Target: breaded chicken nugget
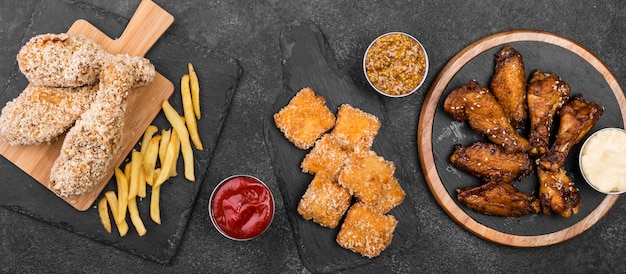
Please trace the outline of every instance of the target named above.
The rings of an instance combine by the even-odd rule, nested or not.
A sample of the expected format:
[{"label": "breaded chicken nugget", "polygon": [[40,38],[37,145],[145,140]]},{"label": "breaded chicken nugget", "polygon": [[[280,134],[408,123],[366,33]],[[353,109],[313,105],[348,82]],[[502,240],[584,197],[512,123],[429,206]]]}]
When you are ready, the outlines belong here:
[{"label": "breaded chicken nugget", "polygon": [[327,177],[323,175],[318,175],[314,177],[300,201],[297,209],[299,214],[306,220],[312,220],[325,227],[335,228],[350,205],[351,197],[349,191]]},{"label": "breaded chicken nugget", "polygon": [[305,157],[301,164],[301,167],[304,172],[312,174],[323,174],[334,180],[336,180],[348,157],[348,153],[338,145],[331,134],[326,134],[316,141],[315,145]]},{"label": "breaded chicken nugget", "polygon": [[350,207],[336,239],[337,243],[344,248],[348,249],[370,258],[378,256],[385,249],[391,244],[393,237],[393,233],[398,223],[395,217],[391,215],[383,215],[372,208],[366,205],[360,203],[356,203]]},{"label": "breaded chicken nugget", "polygon": [[386,160],[382,157],[377,155],[374,151],[369,151],[365,153],[355,153],[351,154],[348,162],[344,167],[341,172],[338,179],[339,184],[347,189],[362,202],[369,205],[377,205],[382,196],[385,183],[392,179],[395,169],[394,163]]},{"label": "breaded chicken nugget", "polygon": [[338,111],[336,124],[332,132],[342,146],[346,149],[356,151],[366,151],[370,149],[381,125],[379,119],[375,116],[352,106],[348,104],[344,104],[339,107]]},{"label": "breaded chicken nugget", "polygon": [[18,65],[21,71],[31,83],[42,86],[65,87],[76,87],[93,84],[97,81],[106,52],[101,46],[92,40],[80,35],[62,34],[44,34],[33,37],[21,48],[17,56]]},{"label": "breaded chicken nugget", "polygon": [[307,149],[313,146],[315,141],[324,133],[332,128],[335,123],[335,116],[325,104],[325,99],[321,96],[316,95],[312,88],[304,88],[295,95],[290,101],[288,105],[281,109],[278,113],[274,114],[275,125],[284,133],[285,137],[297,147],[301,149]]},{"label": "breaded chicken nugget", "polygon": [[373,207],[374,209],[383,214],[387,213],[389,211],[402,203],[405,197],[405,193],[396,177],[392,177],[390,180],[386,181],[383,185],[382,191],[378,201]]}]

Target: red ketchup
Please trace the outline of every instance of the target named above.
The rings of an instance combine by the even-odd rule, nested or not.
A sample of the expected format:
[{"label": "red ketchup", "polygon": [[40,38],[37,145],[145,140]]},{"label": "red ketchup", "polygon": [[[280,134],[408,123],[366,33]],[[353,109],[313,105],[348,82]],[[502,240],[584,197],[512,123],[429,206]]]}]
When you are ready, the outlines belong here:
[{"label": "red ketchup", "polygon": [[209,210],[213,224],[224,236],[236,240],[246,240],[254,238],[264,232],[270,224],[273,218],[274,210],[274,201],[271,193],[268,187],[262,182],[256,178],[249,176],[240,175],[227,178],[218,185],[213,192],[210,199]]}]

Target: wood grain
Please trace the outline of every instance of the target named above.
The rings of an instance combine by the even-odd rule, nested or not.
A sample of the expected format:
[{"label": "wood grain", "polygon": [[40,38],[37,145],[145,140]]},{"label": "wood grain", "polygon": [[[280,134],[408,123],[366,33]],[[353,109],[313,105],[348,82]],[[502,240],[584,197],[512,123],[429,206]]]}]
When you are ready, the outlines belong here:
[{"label": "wood grain", "polygon": [[500,33],[486,37],[470,45],[453,57],[436,78],[427,95],[421,110],[417,134],[418,152],[422,169],[429,187],[437,201],[447,214],[467,230],[480,237],[493,242],[506,245],[520,247],[535,247],[555,244],[572,238],[587,230],[606,214],[616,201],[619,195],[607,195],[593,211],[573,225],[555,232],[539,235],[518,235],[502,232],[477,221],[460,208],[454,199],[447,190],[438,173],[433,153],[433,124],[435,120],[435,115],[442,96],[451,80],[460,69],[474,58],[484,52],[495,47],[514,42],[527,41],[547,43],[569,50],[582,58],[597,70],[607,83],[614,95],[619,106],[622,119],[626,122],[626,100],[624,93],[616,79],[607,67],[592,53],[580,45],[566,38],[551,33],[529,30],[520,30]]},{"label": "wood grain", "polygon": [[[143,57],[173,22],[173,16],[151,1],[143,0],[140,4],[120,38],[112,39],[88,22],[84,20],[78,20],[66,31],[71,34],[81,34],[102,45],[104,49],[113,54],[124,53]],[[141,137],[145,128],[152,122],[161,109],[161,102],[169,98],[174,89],[173,84],[158,72],[153,82],[145,87],[133,89],[129,94],[127,111],[124,123],[124,133],[118,154],[113,156],[111,167],[119,166]],[[56,141],[46,144],[27,146],[12,146],[0,139],[0,153],[9,160],[44,186],[53,191],[50,182],[50,170],[59,154],[65,136],[61,136]],[[113,173],[112,167],[102,181],[98,182],[92,191],[82,195],[64,198],[62,199],[77,209],[83,211],[89,208],[112,177]]]}]

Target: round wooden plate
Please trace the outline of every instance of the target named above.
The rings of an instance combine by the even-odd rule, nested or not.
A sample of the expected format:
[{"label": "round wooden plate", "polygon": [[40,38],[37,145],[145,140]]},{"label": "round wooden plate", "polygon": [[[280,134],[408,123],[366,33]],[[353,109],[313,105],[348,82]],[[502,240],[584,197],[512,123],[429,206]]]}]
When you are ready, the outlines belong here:
[{"label": "round wooden plate", "polygon": [[[484,38],[472,44],[460,52],[444,67],[433,83],[422,107],[417,134],[419,159],[428,185],[435,198],[449,216],[469,231],[484,239],[501,244],[519,247],[536,247],[554,244],[567,240],[580,234],[588,229],[604,216],[617,200],[620,195],[604,195],[593,190],[584,181],[577,165],[577,159],[580,148],[580,143],[572,149],[564,167],[580,190],[582,203],[578,213],[568,218],[552,215],[532,214],[517,218],[509,218],[489,216],[473,212],[459,203],[456,198],[456,189],[481,183],[478,179],[451,166],[449,159],[455,144],[467,145],[484,138],[471,130],[467,124],[454,121],[442,108],[444,99],[454,89],[464,84],[470,79],[474,79],[484,86],[488,86],[495,66],[494,54],[506,44],[511,45],[523,56],[527,78],[536,68],[546,72],[555,72],[572,87],[571,95],[582,93],[585,99],[593,101],[605,107],[605,112],[589,134],[606,127],[614,127],[623,128],[626,117],[626,98],[616,79],[607,67],[592,53],[575,42],[563,37],[550,33],[530,30],[519,30],[495,34]],[[537,188],[536,173],[514,183],[515,187],[530,194],[536,194]]]}]

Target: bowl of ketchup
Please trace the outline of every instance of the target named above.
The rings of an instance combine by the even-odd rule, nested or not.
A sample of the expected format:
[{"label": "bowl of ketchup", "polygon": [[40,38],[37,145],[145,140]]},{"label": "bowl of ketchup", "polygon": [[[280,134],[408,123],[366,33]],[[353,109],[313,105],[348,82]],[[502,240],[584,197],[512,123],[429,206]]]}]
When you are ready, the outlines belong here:
[{"label": "bowl of ketchup", "polygon": [[252,239],[260,235],[268,228],[272,221],[274,214],[274,200],[271,192],[267,186],[260,180],[252,176],[244,175],[235,175],[222,180],[214,189],[209,200],[208,210],[212,222],[214,226],[221,234],[230,239],[234,240],[243,241]]}]

